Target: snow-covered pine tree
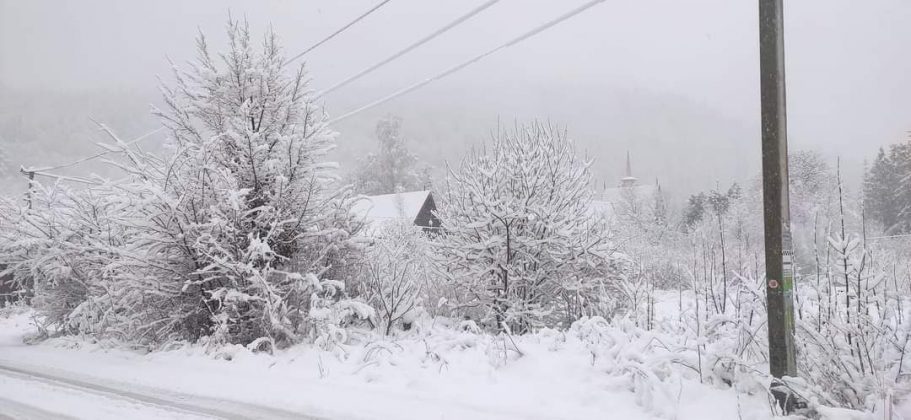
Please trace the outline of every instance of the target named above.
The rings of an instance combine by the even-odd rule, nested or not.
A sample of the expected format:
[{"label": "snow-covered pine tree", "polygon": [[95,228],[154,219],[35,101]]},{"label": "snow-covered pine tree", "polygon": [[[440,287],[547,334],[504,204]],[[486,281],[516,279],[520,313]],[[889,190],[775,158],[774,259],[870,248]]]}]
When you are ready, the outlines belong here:
[{"label": "snow-covered pine tree", "polygon": [[378,122],[376,128],[376,136],[379,143],[379,151],[375,153],[370,153],[362,160],[355,176],[355,188],[358,193],[372,195],[387,194],[424,188],[429,180],[427,170],[418,170],[418,157],[408,151],[405,138],[401,133],[402,118],[391,116],[387,116]]},{"label": "snow-covered pine tree", "polygon": [[872,219],[880,222],[887,233],[897,234],[911,231],[911,193],[909,189],[911,185],[911,141],[890,146],[888,153],[881,149],[866,175],[864,183],[864,190],[865,208]]},{"label": "snow-covered pine tree", "polygon": [[704,192],[699,192],[701,193],[691,195],[688,199],[682,216],[681,225],[685,230],[692,230],[696,225],[702,221],[706,213],[708,198]]},{"label": "snow-covered pine tree", "polygon": [[656,179],[655,190],[652,199],[653,203],[652,208],[652,219],[657,226],[666,226],[668,222],[668,213],[669,215],[668,200],[660,184]]},{"label": "snow-covered pine tree", "polygon": [[604,223],[591,209],[592,192],[589,188],[589,163],[578,158],[564,130],[546,124],[533,123],[508,132],[499,132],[489,146],[469,153],[457,170],[450,170],[439,214],[443,233],[435,242],[443,271],[459,291],[465,307],[479,307],[482,311],[476,314],[484,323],[497,329],[521,333],[545,326],[567,325],[582,315],[607,315],[613,303],[614,276],[619,274]]},{"label": "snow-covered pine tree", "polygon": [[891,158],[895,164],[895,168],[898,174],[897,195],[899,213],[897,227],[891,231],[897,233],[906,233],[911,232],[911,139],[892,147],[890,152]]},{"label": "snow-covered pine tree", "polygon": [[893,189],[898,185],[899,175],[894,164],[886,153],[881,147],[864,180],[864,202],[865,208],[871,219],[881,223],[886,231],[896,225],[899,209],[898,196]]}]

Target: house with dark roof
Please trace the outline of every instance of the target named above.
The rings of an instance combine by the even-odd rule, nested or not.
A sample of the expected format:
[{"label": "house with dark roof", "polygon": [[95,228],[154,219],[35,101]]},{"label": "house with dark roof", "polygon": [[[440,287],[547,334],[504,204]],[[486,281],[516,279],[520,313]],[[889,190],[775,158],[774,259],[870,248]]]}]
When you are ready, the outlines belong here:
[{"label": "house with dark roof", "polygon": [[372,196],[366,196],[357,201],[352,208],[353,213],[364,220],[366,226],[361,232],[366,236],[374,236],[386,223],[401,221],[406,221],[421,227],[426,231],[432,231],[439,228],[440,222],[433,213],[437,209],[431,191],[414,191]]}]

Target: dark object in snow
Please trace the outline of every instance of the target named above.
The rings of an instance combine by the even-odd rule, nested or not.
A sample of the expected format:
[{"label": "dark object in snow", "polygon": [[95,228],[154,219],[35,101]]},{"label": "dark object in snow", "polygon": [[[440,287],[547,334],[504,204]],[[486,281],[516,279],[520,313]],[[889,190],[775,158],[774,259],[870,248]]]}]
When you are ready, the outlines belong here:
[{"label": "dark object in snow", "polygon": [[807,402],[795,392],[784,382],[778,379],[773,379],[770,385],[769,391],[776,400],[784,413],[798,413],[805,412],[808,408]]},{"label": "dark object in snow", "polygon": [[[12,275],[7,275],[3,276],[0,276],[0,306],[6,303],[11,303],[17,301],[19,297],[20,288],[14,280]],[[6,266],[0,264],[0,272],[6,269]]]},{"label": "dark object in snow", "polygon": [[380,233],[384,224],[396,221],[406,220],[415,225],[422,227],[425,232],[431,232],[439,229],[440,223],[435,215],[436,205],[432,193],[428,191],[414,191],[364,197],[353,206],[352,211],[364,220],[368,225],[361,231],[368,236],[374,236]]}]

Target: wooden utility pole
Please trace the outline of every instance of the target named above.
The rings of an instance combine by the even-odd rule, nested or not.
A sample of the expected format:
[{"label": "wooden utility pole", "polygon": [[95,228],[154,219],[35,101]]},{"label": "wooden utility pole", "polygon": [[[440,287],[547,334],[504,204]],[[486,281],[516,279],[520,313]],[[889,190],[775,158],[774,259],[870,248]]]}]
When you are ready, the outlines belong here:
[{"label": "wooden utility pole", "polygon": [[784,411],[789,413],[798,407],[798,402],[779,379],[788,376],[797,376],[794,343],[793,273],[789,207],[785,72],[782,0],[759,0],[760,68],[763,191],[765,255],[770,371],[774,378],[771,391]]},{"label": "wooden utility pole", "polygon": [[23,167],[19,170],[24,174],[25,174],[28,180],[28,188],[26,193],[27,209],[31,211],[33,204],[32,205],[33,198],[34,185],[34,181],[35,171],[26,171]]}]

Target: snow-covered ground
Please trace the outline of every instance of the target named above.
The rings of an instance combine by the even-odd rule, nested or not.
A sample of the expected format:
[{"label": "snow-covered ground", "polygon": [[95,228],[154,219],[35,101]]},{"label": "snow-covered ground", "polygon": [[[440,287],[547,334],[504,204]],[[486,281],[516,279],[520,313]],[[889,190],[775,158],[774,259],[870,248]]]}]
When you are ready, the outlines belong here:
[{"label": "snow-covered ground", "polygon": [[0,414],[38,418],[40,413],[56,413],[81,418],[121,418],[129,412],[131,418],[193,418],[194,411],[169,409],[133,398],[119,398],[3,371],[2,366],[152,398],[177,395],[179,400],[201,403],[202,407],[221,401],[221,409],[246,417],[274,418],[267,408],[320,418],[369,419],[486,419],[523,418],[536,419],[649,419],[671,411],[680,419],[768,418],[769,410],[764,396],[748,396],[696,383],[680,382],[675,408],[654,410],[638,404],[634,392],[592,366],[590,353],[572,341],[558,335],[516,341],[522,357],[507,347],[505,359],[497,344],[513,345],[498,339],[467,333],[434,333],[349,348],[347,355],[300,346],[274,355],[254,354],[240,347],[223,349],[214,356],[197,347],[147,354],[104,348],[103,344],[69,339],[55,339],[36,345],[23,345],[22,338],[35,330],[29,313],[19,313],[0,321]]},{"label": "snow-covered ground", "polygon": [[0,317],[0,414],[21,418],[52,418],[67,417],[99,419],[232,417],[237,418],[416,419],[697,419],[701,420],[760,419],[772,418],[767,396],[700,382],[691,375],[668,375],[663,381],[672,385],[661,387],[637,380],[633,370],[614,369],[636,359],[637,346],[649,337],[630,337],[629,343],[615,342],[606,352],[593,352],[579,331],[541,333],[512,340],[424,324],[421,331],[332,351],[302,345],[271,355],[251,352],[239,346],[206,351],[201,345],[145,354],[112,348],[109,344],[69,338],[51,339],[35,345],[24,345],[23,338],[35,331],[30,311]]}]

